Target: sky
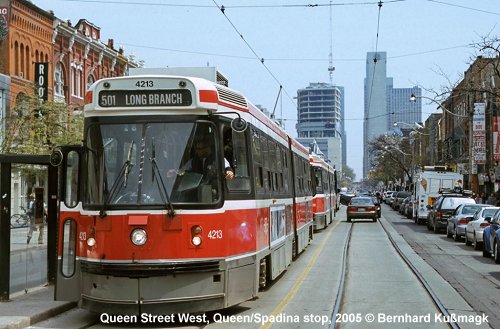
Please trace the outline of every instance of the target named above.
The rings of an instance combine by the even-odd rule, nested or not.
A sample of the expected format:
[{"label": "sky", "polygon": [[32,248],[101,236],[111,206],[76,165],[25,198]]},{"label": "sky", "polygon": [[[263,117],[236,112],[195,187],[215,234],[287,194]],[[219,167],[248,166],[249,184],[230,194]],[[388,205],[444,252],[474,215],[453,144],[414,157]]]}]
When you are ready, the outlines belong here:
[{"label": "sky", "polygon": [[[229,86],[245,95],[252,103],[261,105],[271,111],[276,107],[275,117],[284,119],[285,129],[291,136],[296,137],[297,114],[295,97],[298,89],[305,88],[312,82],[330,82],[329,57],[331,52],[335,69],[331,82],[345,88],[345,111],[347,146],[347,165],[353,169],[358,180],[362,178],[363,144],[364,79],[366,74],[366,53],[376,51],[387,51],[387,76],[394,78],[394,88],[418,86],[423,89],[423,96],[434,97],[433,92],[460,80],[463,73],[478,53],[471,45],[485,38],[500,37],[500,0],[390,0],[381,2],[366,0],[296,0],[292,1],[274,0],[31,0],[40,8],[53,11],[58,18],[71,21],[75,25],[82,17],[100,28],[102,43],[113,38],[115,47],[123,46],[126,55],[134,54],[137,60],[143,60],[145,67],[215,66],[229,78]],[[437,110],[435,104],[424,99],[422,121]],[[280,84],[283,88],[282,97],[278,99]]]}]

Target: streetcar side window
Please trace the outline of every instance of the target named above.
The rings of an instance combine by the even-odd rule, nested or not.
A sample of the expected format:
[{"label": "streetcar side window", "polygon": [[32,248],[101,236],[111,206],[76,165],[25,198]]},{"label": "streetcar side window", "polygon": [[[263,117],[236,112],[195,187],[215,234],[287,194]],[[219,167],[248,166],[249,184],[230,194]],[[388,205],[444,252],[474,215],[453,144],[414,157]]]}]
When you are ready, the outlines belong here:
[{"label": "streetcar side window", "polygon": [[226,181],[229,192],[243,192],[247,193],[250,192],[250,182],[248,152],[245,132],[239,132],[233,131],[230,127],[224,130],[224,156],[229,162],[235,174],[233,179]]},{"label": "streetcar side window", "polygon": [[252,149],[254,166],[255,178],[256,176],[255,183],[256,191],[260,191],[263,187],[263,177],[262,158],[262,154],[261,149],[259,132],[255,128],[252,131]]},{"label": "streetcar side window", "polygon": [[290,169],[288,165],[288,161],[289,151],[288,149],[284,149],[283,153],[283,177],[284,189],[287,194],[290,192],[289,189],[289,175]]},{"label": "streetcar side window", "polygon": [[66,163],[65,172],[66,179],[65,180],[66,184],[65,189],[65,196],[64,201],[67,206],[72,208],[76,206],[78,202],[78,187],[79,165],[79,156],[78,152],[74,151],[70,151],[67,155],[67,159]]},{"label": "streetcar side window", "polygon": [[261,144],[262,158],[264,175],[264,187],[266,191],[269,191],[271,182],[270,183],[269,164],[269,149],[268,142],[266,137],[263,133],[260,138],[261,140]]},{"label": "streetcar side window", "polygon": [[61,270],[62,274],[66,277],[70,277],[74,275],[75,271],[76,242],[76,223],[74,219],[70,218],[65,221],[63,225],[62,248],[62,261]]}]

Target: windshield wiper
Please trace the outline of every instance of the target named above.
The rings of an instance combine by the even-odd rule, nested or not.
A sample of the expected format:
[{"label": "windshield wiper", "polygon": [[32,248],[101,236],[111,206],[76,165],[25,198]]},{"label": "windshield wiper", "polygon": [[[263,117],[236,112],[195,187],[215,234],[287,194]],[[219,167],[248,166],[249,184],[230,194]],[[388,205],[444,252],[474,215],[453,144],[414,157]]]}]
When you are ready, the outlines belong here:
[{"label": "windshield wiper", "polygon": [[157,183],[163,203],[167,204],[169,209],[168,210],[168,216],[173,218],[175,215],[175,211],[168,192],[163,180],[161,174],[157,165],[155,154],[156,154],[155,149],[154,139],[153,138],[152,145],[152,155],[151,159],[152,169],[152,179],[154,183],[156,173],[158,177],[157,182]]},{"label": "windshield wiper", "polygon": [[[127,155],[127,159],[122,166],[118,175],[113,183],[108,195],[104,202],[99,214],[101,218],[107,216],[106,210],[109,203],[120,189],[122,187],[127,187],[128,176],[130,172],[130,168],[132,167],[131,161],[132,151],[134,145],[134,141],[132,139]],[[123,176],[123,186],[120,182]]]},{"label": "windshield wiper", "polygon": [[133,139],[128,150],[127,158],[126,162],[124,164],[125,169],[124,174],[124,182],[123,187],[127,187],[128,177],[130,173],[130,168],[132,167],[131,162],[132,151],[134,143]]}]

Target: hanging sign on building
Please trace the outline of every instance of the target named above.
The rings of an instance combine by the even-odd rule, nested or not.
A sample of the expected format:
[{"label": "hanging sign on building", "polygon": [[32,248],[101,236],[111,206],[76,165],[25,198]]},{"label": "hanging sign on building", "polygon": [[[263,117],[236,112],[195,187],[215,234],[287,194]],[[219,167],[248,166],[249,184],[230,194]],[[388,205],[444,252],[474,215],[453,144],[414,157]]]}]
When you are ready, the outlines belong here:
[{"label": "hanging sign on building", "polygon": [[47,101],[48,97],[48,63],[46,62],[36,62],[35,65],[35,82],[37,90],[37,94],[39,99],[45,101]]},{"label": "hanging sign on building", "polygon": [[492,128],[493,148],[493,160],[496,161],[500,161],[500,112],[498,106],[493,105],[492,108],[493,109],[492,116]]},{"label": "hanging sign on building", "polygon": [[486,163],[486,140],[485,117],[485,103],[474,103],[473,125],[472,152],[472,156],[471,158],[472,164],[481,164]]}]

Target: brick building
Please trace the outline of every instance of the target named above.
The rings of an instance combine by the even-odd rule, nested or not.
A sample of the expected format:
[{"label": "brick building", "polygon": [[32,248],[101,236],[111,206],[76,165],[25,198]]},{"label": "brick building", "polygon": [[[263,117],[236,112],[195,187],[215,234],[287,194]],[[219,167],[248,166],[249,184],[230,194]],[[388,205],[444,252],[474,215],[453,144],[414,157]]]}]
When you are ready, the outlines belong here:
[{"label": "brick building", "polygon": [[[21,99],[24,94],[32,94],[34,86],[34,62],[48,62],[52,57],[53,48],[51,40],[52,32],[52,27],[54,18],[53,14],[45,11],[39,8],[30,2],[23,0],[11,0],[13,1],[0,0],[0,10],[3,14],[1,19],[6,23],[7,32],[0,46],[0,72],[3,76],[0,80],[0,90],[2,94],[3,102],[0,106],[3,113],[2,117],[5,118],[9,116],[9,110],[15,101]],[[51,76],[49,73],[49,87],[51,84]]]},{"label": "brick building", "polygon": [[[129,65],[129,60],[123,55],[123,49],[115,50],[112,38],[105,44],[100,41],[100,28],[82,18],[74,27],[71,22],[55,19],[52,39],[54,48],[52,61],[54,70],[54,79],[53,90],[54,98],[65,102],[73,108],[83,105],[83,100],[87,87],[97,80],[105,77],[124,76]],[[131,67],[136,67],[133,63]]]},{"label": "brick building", "polygon": [[69,21],[60,20],[52,12],[48,12],[25,0],[0,0],[0,118],[2,122],[1,129],[5,129],[5,119],[9,118],[11,108],[26,95],[32,95],[35,87],[35,63],[40,62],[48,63],[47,87],[48,99],[66,103],[71,109],[79,109],[83,106],[86,87],[100,78],[124,75],[130,66],[135,67],[123,53],[123,49],[115,50],[111,39],[106,44],[100,41],[100,28],[82,18],[74,27]]}]

